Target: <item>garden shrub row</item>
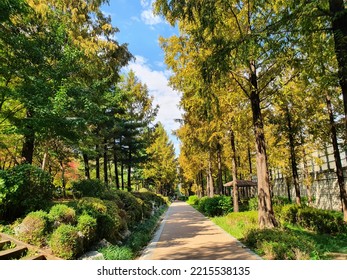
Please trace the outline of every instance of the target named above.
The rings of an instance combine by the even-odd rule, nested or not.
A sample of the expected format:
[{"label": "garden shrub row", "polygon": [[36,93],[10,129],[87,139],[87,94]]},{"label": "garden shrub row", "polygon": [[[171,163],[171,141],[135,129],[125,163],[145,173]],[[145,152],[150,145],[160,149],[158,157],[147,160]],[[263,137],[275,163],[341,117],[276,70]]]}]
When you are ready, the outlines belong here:
[{"label": "garden shrub row", "polygon": [[[18,219],[15,225],[15,233],[21,240],[34,245],[42,247],[48,245],[56,256],[66,259],[73,259],[84,252],[94,243],[100,240],[105,239],[114,244],[124,241],[124,236],[130,231],[135,230],[135,227],[139,227],[144,219],[149,217],[166,202],[162,197],[145,190],[135,193],[131,193],[119,190],[110,190],[102,186],[102,183],[90,182],[92,180],[84,180],[75,184],[78,186],[80,198],[75,200],[57,204],[44,208],[46,211],[41,210],[29,212],[23,219]],[[97,186],[97,191],[92,191],[93,186]],[[86,182],[85,187],[82,182]],[[95,196],[85,196],[86,194]]]},{"label": "garden shrub row", "polygon": [[194,196],[190,196],[187,201],[187,203],[191,204],[196,206],[197,210],[208,216],[212,217],[216,216],[220,216],[224,215],[233,211],[232,202],[231,197],[229,196],[220,195],[216,195],[212,197],[206,197],[198,198],[195,194]]},{"label": "garden shrub row", "polygon": [[319,233],[324,234],[330,234],[347,233],[347,226],[343,220],[343,216],[341,212],[326,210],[324,210],[306,206],[299,206],[295,204],[290,204],[275,208],[276,214],[279,220],[282,225],[289,224],[297,225],[309,230]]}]

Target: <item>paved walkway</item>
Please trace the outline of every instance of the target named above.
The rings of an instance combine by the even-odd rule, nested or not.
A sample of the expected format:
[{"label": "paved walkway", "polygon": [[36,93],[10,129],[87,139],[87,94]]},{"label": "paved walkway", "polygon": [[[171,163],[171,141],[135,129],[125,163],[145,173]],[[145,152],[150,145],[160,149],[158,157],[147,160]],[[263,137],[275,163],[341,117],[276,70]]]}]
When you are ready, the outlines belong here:
[{"label": "paved walkway", "polygon": [[173,202],[169,208],[161,224],[152,241],[139,259],[156,260],[247,260],[262,259],[252,252],[236,239],[227,233],[185,202]]}]

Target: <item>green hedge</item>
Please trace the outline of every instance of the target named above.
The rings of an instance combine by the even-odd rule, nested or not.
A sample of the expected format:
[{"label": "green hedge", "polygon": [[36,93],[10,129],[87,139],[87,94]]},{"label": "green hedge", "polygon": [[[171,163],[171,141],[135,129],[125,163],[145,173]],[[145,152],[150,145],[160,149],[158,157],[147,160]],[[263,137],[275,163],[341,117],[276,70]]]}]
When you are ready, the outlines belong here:
[{"label": "green hedge", "polygon": [[44,172],[40,168],[26,164],[18,165],[8,170],[0,170],[0,220],[5,220],[12,221],[30,212],[43,209],[49,205],[53,197],[53,180],[49,173]]},{"label": "green hedge", "polygon": [[256,251],[259,255],[263,256],[267,259],[278,260],[291,260],[310,259],[311,255],[315,253],[316,249],[313,243],[309,241],[295,235],[295,233],[281,229],[251,229],[247,234],[243,240],[244,243],[252,249]]},{"label": "green hedge", "polygon": [[199,200],[197,208],[201,212],[208,216],[219,216],[224,215],[233,211],[231,197],[227,196],[217,196],[219,195],[212,197],[204,197]]},{"label": "green hedge", "polygon": [[277,217],[278,215],[279,220],[282,225],[289,224],[298,225],[308,230],[314,231],[318,233],[334,234],[343,233],[347,233],[347,226],[343,219],[342,213],[336,211],[324,210],[306,206],[299,206],[295,204],[289,204],[275,209]]}]

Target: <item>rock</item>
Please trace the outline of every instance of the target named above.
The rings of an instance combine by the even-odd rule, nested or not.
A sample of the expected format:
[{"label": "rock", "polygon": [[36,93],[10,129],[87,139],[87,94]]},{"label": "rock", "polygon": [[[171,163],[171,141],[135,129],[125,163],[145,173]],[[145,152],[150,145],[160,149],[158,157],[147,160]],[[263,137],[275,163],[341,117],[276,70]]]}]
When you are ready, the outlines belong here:
[{"label": "rock", "polygon": [[89,251],[91,252],[87,252],[80,257],[79,260],[104,260],[104,257],[102,253],[95,251]]}]

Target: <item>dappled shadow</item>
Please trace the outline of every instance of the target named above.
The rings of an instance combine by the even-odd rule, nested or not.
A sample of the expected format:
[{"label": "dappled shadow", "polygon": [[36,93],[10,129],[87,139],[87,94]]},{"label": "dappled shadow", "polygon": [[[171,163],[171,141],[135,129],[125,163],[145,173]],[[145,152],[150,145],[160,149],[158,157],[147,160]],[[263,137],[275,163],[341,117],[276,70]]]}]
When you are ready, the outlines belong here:
[{"label": "dappled shadow", "polygon": [[226,259],[257,259],[256,255],[252,254],[249,250],[244,248],[241,243],[218,227],[200,213],[190,206],[185,203],[177,202],[171,205],[167,216],[165,220],[165,225],[158,241],[157,241],[155,250],[151,253],[151,259],[172,260],[181,260],[196,259],[203,260]]}]

